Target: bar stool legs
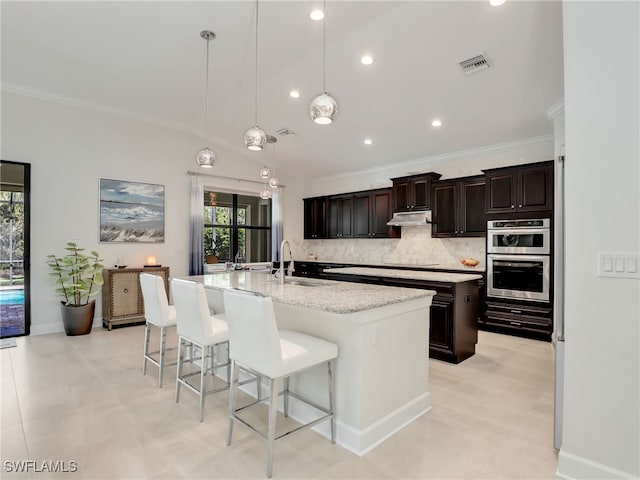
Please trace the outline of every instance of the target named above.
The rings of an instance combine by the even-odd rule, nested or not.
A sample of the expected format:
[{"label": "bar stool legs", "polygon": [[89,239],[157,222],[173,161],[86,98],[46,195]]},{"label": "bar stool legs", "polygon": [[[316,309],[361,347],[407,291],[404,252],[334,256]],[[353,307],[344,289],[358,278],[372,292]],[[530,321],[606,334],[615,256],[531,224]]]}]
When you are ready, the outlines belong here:
[{"label": "bar stool legs", "polygon": [[336,426],[334,410],[335,404],[335,359],[333,359],[328,362],[329,391],[329,410],[331,413],[330,425],[331,429],[331,440],[332,444],[336,445],[336,438],[335,434]]},{"label": "bar stool legs", "polygon": [[[143,366],[142,371],[143,375],[146,375],[147,369],[147,362],[150,362],[158,366],[159,371],[158,376],[158,387],[162,389],[163,383],[163,375],[165,366],[175,365],[174,363],[165,365],[165,356],[167,350],[174,350],[176,348],[166,349],[167,327],[159,326],[158,327],[160,331],[160,340],[159,351],[151,352],[150,351],[151,322],[147,322],[145,326],[145,333],[143,357]],[[157,361],[151,356],[156,354],[160,355],[159,356]]]},{"label": "bar stool legs", "polygon": [[273,450],[275,439],[277,409],[278,397],[278,379],[270,379],[270,398],[269,403],[268,426],[267,440],[268,448],[267,471],[267,477],[272,478],[273,454]]}]

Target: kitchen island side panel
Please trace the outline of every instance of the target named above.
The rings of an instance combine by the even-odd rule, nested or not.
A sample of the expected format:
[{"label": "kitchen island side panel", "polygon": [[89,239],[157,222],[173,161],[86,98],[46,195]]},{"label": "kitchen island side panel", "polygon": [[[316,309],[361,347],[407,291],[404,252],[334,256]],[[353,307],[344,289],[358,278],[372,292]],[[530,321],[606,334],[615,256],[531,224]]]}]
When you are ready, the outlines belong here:
[{"label": "kitchen island side panel", "polygon": [[[358,455],[363,455],[380,443],[431,408],[428,378],[428,349],[429,309],[432,297],[426,296],[367,310],[343,314],[273,301],[278,328],[298,331],[334,342],[339,346],[339,356],[336,362],[336,408],[337,443]],[[328,379],[326,366],[320,365],[304,372],[291,380],[291,389],[301,393],[320,405],[328,405],[327,386]],[[317,414],[302,407],[291,398],[290,417],[300,421],[307,421]],[[221,314],[223,309],[222,290],[206,288],[209,303]],[[324,421],[313,429],[329,437],[329,424]],[[310,295],[319,290],[311,288]]]}]

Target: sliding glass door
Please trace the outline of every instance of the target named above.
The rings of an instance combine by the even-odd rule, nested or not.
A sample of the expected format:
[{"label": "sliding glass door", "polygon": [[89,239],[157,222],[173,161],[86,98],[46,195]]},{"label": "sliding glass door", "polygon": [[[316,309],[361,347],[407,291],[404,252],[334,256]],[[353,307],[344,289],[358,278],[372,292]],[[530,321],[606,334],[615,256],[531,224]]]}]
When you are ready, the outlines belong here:
[{"label": "sliding glass door", "polygon": [[30,306],[29,271],[30,263],[29,250],[30,228],[30,165],[22,163],[0,160],[0,338],[21,336],[30,334]]}]

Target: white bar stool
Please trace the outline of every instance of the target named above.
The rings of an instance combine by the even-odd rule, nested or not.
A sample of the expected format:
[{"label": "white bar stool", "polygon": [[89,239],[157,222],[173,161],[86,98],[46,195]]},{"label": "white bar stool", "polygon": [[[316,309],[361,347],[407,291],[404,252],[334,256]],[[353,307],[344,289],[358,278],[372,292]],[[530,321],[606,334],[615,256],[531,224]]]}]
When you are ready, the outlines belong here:
[{"label": "white bar stool", "polygon": [[[235,420],[248,427],[266,441],[268,446],[267,469],[267,477],[272,478],[273,448],[275,440],[327,420],[331,421],[331,441],[335,445],[335,360],[338,356],[338,345],[322,339],[294,331],[282,330],[278,332],[272,299],[257,293],[237,290],[224,290],[225,313],[229,326],[230,352],[232,377],[229,398],[229,422],[227,445],[231,445],[233,426]],[[270,380],[268,430],[266,436],[236,414],[261,402],[260,398],[246,406],[236,409],[235,402],[240,367]],[[329,387],[329,409],[322,407],[289,390],[289,377],[310,368],[326,362],[328,367]],[[277,412],[278,388],[280,380],[284,380],[284,415],[288,417],[288,406],[289,394],[323,412],[322,417],[275,437]]]},{"label": "white bar stool", "polygon": [[[139,277],[143,299],[146,323],[145,328],[145,334],[143,354],[143,364],[142,373],[146,376],[147,366],[147,361],[159,367],[158,387],[162,389],[164,366],[176,365],[176,363],[165,364],[165,353],[176,348],[166,348],[166,335],[168,327],[176,327],[176,311],[174,305],[169,305],[167,293],[165,290],[163,279],[157,275],[145,273],[141,273]],[[160,329],[160,344],[159,351],[149,352],[150,332],[152,325]],[[158,354],[158,359],[153,358]]]},{"label": "white bar stool", "polygon": [[[210,311],[203,285],[195,282],[172,278],[171,285],[176,312],[177,328],[179,338],[176,383],[176,403],[179,402],[180,389],[182,385],[199,395],[199,422],[203,421],[204,400],[206,395],[225,390],[229,387],[230,369],[227,369],[227,381],[225,387],[205,391],[205,375],[209,371],[214,374],[216,369],[229,366],[229,362],[215,364],[214,348],[228,342],[229,338],[228,327],[223,315],[212,315]],[[198,366],[199,371],[183,374],[183,369],[185,362]],[[200,374],[200,383],[199,387],[189,383],[186,378]],[[193,352],[189,357],[185,359],[185,348],[193,349],[200,350],[200,356],[195,356]]]}]

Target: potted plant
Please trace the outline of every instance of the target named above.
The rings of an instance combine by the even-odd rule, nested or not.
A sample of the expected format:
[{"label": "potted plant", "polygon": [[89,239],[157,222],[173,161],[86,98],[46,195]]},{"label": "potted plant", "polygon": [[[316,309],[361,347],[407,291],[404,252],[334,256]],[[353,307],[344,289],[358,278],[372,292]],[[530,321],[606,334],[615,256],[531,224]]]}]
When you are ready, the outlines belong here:
[{"label": "potted plant", "polygon": [[102,274],[103,265],[98,253],[92,250],[90,255],[83,254],[84,248],[79,248],[75,242],[68,242],[65,248],[67,252],[64,256],[48,255],[49,262],[48,264],[52,271],[49,275],[54,278],[57,285],[56,292],[65,297],[61,302],[61,309],[65,333],[69,335],[82,335],[90,333],[93,322],[95,307],[95,299],[90,301],[90,297],[99,294],[99,288],[104,282]]}]

